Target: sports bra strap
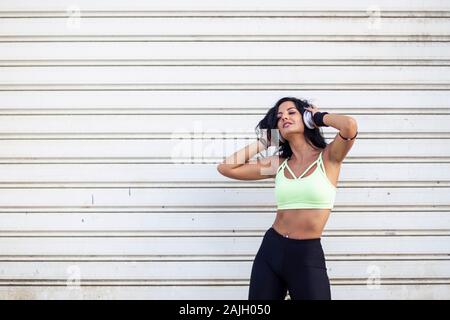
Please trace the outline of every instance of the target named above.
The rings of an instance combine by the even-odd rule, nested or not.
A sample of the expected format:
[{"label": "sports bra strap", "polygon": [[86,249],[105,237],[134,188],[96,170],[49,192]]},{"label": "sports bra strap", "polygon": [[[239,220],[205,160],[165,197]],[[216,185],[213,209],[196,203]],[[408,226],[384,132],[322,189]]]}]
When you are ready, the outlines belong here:
[{"label": "sports bra strap", "polygon": [[309,170],[312,167],[319,161],[320,155],[318,159],[317,159],[312,163],[310,165],[297,179],[301,179]]},{"label": "sports bra strap", "polygon": [[325,167],[324,165],[322,156],[323,150],[320,154],[319,160],[319,164],[321,165],[323,173],[327,174],[326,173]]},{"label": "sports bra strap", "polygon": [[321,166],[324,173],[325,173],[325,168],[323,162],[322,155],[323,151],[321,151],[318,158],[312,163],[310,165],[301,175],[297,178],[289,166],[287,164],[287,160],[290,158],[286,158],[283,162],[279,167],[277,171],[277,174],[282,168],[284,171],[284,167],[288,167],[287,168],[293,177],[297,180],[301,179],[309,170],[312,167],[318,162],[319,163],[318,166]]},{"label": "sports bra strap", "polygon": [[284,169],[285,165],[286,161],[287,163],[288,158],[286,158],[278,168],[277,170],[277,174],[281,169]]},{"label": "sports bra strap", "polygon": [[290,172],[294,179],[297,179],[294,173],[291,169],[287,163],[286,161],[286,166],[289,172]]}]

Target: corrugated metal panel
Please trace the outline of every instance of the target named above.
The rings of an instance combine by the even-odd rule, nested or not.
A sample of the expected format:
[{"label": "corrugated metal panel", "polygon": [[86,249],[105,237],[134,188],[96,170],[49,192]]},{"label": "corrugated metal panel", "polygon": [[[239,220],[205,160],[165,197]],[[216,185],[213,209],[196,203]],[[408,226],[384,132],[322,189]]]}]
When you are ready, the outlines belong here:
[{"label": "corrugated metal panel", "polygon": [[[34,3],[7,0],[0,3],[0,190],[0,299],[118,299],[246,299],[252,260],[265,230],[272,223],[275,212],[273,180],[234,181],[219,175],[214,166],[225,157],[253,140],[255,124],[280,96],[292,95],[307,98],[328,112],[350,115],[358,120],[359,138],[341,171],[335,205],[323,238],[334,299],[450,299],[450,169],[450,101],[448,91],[450,87],[450,4],[446,1],[358,1],[228,1],[224,3],[205,1],[76,1],[45,0]],[[334,128],[323,128],[328,143],[337,134]]]}]

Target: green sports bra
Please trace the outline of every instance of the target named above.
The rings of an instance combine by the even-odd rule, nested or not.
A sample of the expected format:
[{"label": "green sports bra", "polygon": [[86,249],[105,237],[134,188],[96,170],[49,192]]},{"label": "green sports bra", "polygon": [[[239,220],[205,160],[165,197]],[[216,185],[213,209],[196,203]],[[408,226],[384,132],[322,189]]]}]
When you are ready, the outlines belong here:
[{"label": "green sports bra", "polygon": [[[286,177],[284,173],[285,166],[294,178],[295,175],[287,163],[288,158],[284,160],[278,169],[275,178],[275,193],[277,204],[277,209],[291,209],[314,208],[333,209],[337,189],[329,180],[326,174],[325,168],[323,164],[322,151],[317,159],[296,179]],[[317,161],[318,163],[316,169],[309,176],[302,178]],[[320,169],[321,166],[324,170]]]}]

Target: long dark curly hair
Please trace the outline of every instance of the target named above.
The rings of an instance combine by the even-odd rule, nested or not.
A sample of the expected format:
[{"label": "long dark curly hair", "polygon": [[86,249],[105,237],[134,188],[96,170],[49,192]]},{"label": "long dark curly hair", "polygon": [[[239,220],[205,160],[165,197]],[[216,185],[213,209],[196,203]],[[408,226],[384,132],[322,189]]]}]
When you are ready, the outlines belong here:
[{"label": "long dark curly hair", "polygon": [[[306,108],[311,106],[311,103],[304,99],[300,99],[293,97],[283,97],[276,102],[274,106],[270,108],[262,120],[255,126],[255,131],[258,138],[262,138],[266,141],[274,141],[273,139],[278,137],[272,137],[270,128],[278,130],[277,125],[278,122],[277,115],[279,107],[284,101],[292,101],[297,109],[303,117]],[[309,129],[305,124],[304,127],[304,133],[305,139],[312,147],[324,149],[327,145],[320,128]],[[292,156],[292,151],[287,140],[283,141],[279,140],[279,147],[276,151],[281,157],[286,158]],[[266,129],[268,130],[261,130]]]}]

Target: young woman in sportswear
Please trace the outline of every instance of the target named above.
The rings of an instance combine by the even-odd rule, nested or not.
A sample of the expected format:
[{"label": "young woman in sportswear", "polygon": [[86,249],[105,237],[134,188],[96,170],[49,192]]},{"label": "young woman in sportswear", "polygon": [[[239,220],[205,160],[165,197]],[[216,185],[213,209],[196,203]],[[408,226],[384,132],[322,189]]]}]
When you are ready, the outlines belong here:
[{"label": "young woman in sportswear", "polygon": [[[266,134],[255,142],[234,153],[216,167],[222,175],[239,180],[254,180],[275,178],[275,193],[277,204],[276,217],[271,227],[266,231],[259,249],[253,262],[248,296],[250,300],[262,300],[285,299],[288,290],[291,299],[316,299],[327,300],[331,299],[330,285],[321,240],[322,233],[334,204],[340,168],[344,159],[354,143],[358,131],[355,119],[349,116],[319,112],[318,108],[304,100],[286,96],[278,101],[258,124],[257,129],[266,129]],[[252,162],[248,160],[271,145],[274,138],[278,140],[278,154]],[[323,126],[336,128],[339,132],[331,143],[326,143],[320,130]],[[279,133],[278,137],[270,133]]]}]

